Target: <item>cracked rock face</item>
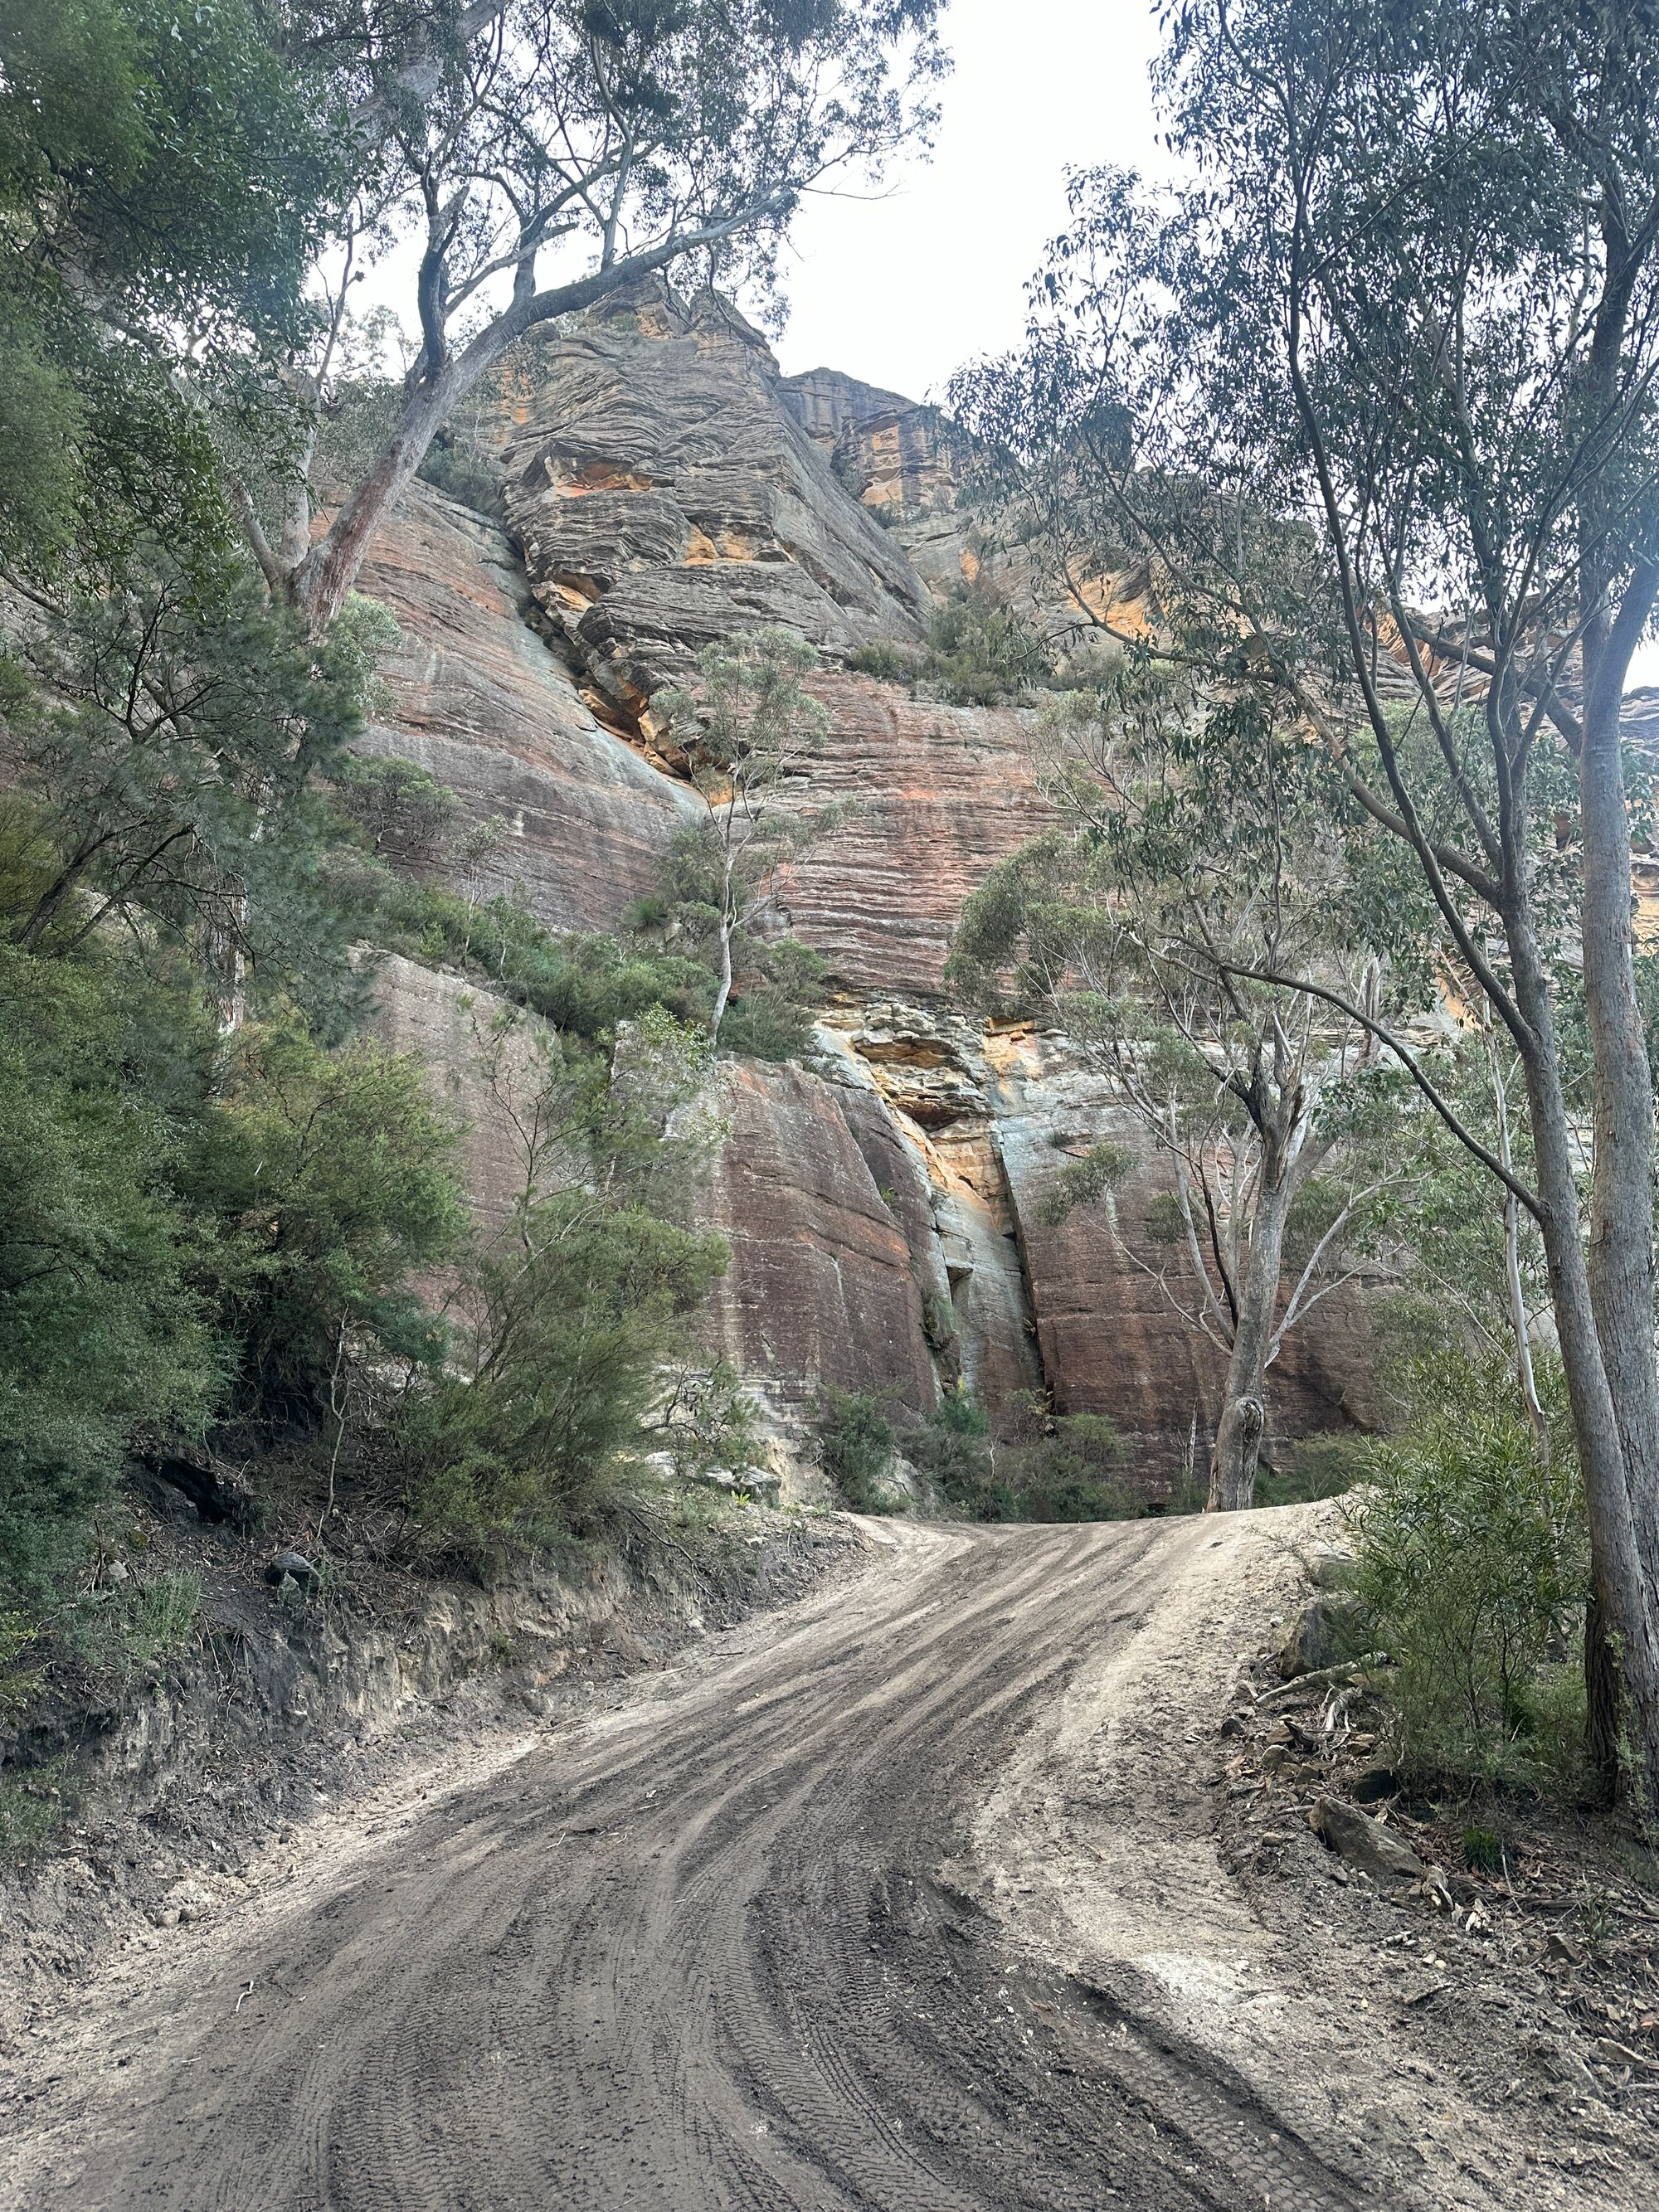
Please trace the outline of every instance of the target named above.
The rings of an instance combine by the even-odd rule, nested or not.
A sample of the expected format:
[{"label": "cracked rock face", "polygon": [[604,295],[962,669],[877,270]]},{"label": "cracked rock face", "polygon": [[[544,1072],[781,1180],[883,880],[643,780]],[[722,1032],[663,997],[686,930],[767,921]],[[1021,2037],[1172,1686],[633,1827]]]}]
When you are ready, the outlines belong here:
[{"label": "cracked rock face", "polygon": [[[973,574],[981,556],[928,411],[827,370],[782,380],[762,338],[712,295],[686,305],[659,284],[520,349],[486,428],[504,472],[506,530],[419,483],[376,544],[363,586],[392,605],[403,631],[372,748],[414,758],[458,794],[465,829],[493,823],[467,889],[515,895],[555,929],[615,930],[636,900],[659,889],[665,846],[699,808],[650,708],[653,692],[690,674],[702,644],[764,622],[800,629],[825,656],[813,683],[830,724],[797,804],[847,803],[837,829],[793,861],[781,881],[776,922],[819,951],[830,969],[818,1062],[801,1068],[731,1062],[722,1074],[726,1134],[705,1207],[733,1252],[705,1332],[797,1439],[823,1386],[871,1392],[918,1413],[960,1382],[992,1409],[1037,1390],[1060,1412],[1108,1414],[1131,1447],[1125,1474],[1154,1499],[1176,1487],[1194,1445],[1201,1472],[1219,1392],[1219,1362],[1151,1273],[1166,1257],[1146,1224],[1161,1177],[1145,1135],[1061,1037],[981,1026],[950,1010],[943,976],[960,907],[993,866],[1045,825],[1021,710],[938,707],[839,664],[877,637],[916,641],[934,592]],[[501,1218],[515,1187],[510,1136],[479,1087],[474,993],[459,979],[400,961],[382,964],[383,1025],[468,1113],[468,1181],[486,1221]],[[1343,1291],[1288,1347],[1269,1381],[1270,1441],[1368,1419],[1369,1352],[1362,1300]],[[1096,1208],[1052,1222],[1045,1203],[1070,1153],[1109,1137],[1138,1158],[1111,1222]],[[1016,562],[986,578],[1005,598],[1031,592]]]},{"label": "cracked rock face", "polygon": [[602,315],[525,345],[513,363],[501,453],[509,529],[522,551],[536,599],[559,629],[600,706],[638,726],[654,690],[690,676],[699,648],[745,628],[786,623],[834,657],[882,638],[914,639],[930,604],[924,586],[878,524],[837,484],[827,459],[781,401],[776,364],[759,335],[710,294],[684,308],[659,285]]},{"label": "cracked rock face", "polygon": [[563,662],[526,617],[532,609],[527,580],[512,545],[499,527],[419,483],[376,538],[362,587],[389,605],[398,618],[402,639],[384,674],[390,705],[366,739],[366,749],[415,761],[457,794],[463,832],[493,821],[496,838],[477,866],[480,894],[515,892],[551,927],[591,930],[614,927],[630,902],[658,885],[661,851],[674,827],[694,811],[691,793],[657,771],[594,718]]}]

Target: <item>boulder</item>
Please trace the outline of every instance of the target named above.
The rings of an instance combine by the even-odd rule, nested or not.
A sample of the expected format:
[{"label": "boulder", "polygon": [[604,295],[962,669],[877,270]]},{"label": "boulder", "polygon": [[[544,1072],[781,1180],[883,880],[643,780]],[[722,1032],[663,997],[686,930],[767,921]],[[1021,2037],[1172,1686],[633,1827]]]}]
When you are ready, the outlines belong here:
[{"label": "boulder", "polygon": [[319,1569],[297,1551],[289,1550],[277,1554],[266,1567],[264,1579],[268,1584],[279,1588],[288,1582],[312,1595],[321,1589],[323,1577]]},{"label": "boulder", "polygon": [[1281,1678],[1287,1680],[1337,1664],[1364,1650],[1366,1615],[1359,1600],[1350,1591],[1322,1591],[1309,1601],[1288,1625],[1275,1651],[1275,1662]]},{"label": "boulder", "polygon": [[767,1468],[748,1467],[734,1470],[713,1468],[688,1473],[684,1479],[696,1485],[718,1491],[730,1497],[746,1496],[767,1504],[777,1504],[782,1486],[779,1474]]},{"label": "boulder", "polygon": [[1351,1589],[1356,1565],[1353,1553],[1338,1546],[1327,1544],[1315,1547],[1307,1556],[1305,1563],[1310,1581],[1316,1590],[1326,1592],[1346,1591]]},{"label": "boulder", "polygon": [[1330,1850],[1351,1865],[1376,1879],[1421,1881],[1425,1872],[1425,1863],[1409,1845],[1379,1821],[1345,1800],[1321,1796],[1308,1813],[1309,1825]]}]

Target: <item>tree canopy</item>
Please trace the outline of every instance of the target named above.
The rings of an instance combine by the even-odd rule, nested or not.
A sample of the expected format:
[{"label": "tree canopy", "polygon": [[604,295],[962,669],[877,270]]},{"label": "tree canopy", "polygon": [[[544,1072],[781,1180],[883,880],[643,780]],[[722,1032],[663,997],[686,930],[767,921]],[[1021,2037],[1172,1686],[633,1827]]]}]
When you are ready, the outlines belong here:
[{"label": "tree canopy", "polygon": [[[1194,0],[1171,11],[1160,94],[1186,180],[1160,196],[1109,170],[1075,179],[1073,221],[1036,283],[1030,340],[1018,357],[969,373],[956,392],[1079,614],[1147,653],[1251,670],[1322,745],[1353,802],[1405,849],[1434,908],[1448,973],[1485,999],[1525,1070],[1534,1177],[1522,1195],[1545,1239],[1594,1541],[1597,1618],[1612,1625],[1650,1785],[1659,1784],[1659,1370],[1653,1356],[1653,1091],[1633,955],[1629,794],[1619,724],[1625,678],[1659,596],[1659,151],[1654,96],[1659,59],[1646,9],[1607,0],[1566,12],[1543,3],[1362,7],[1353,0]],[[1562,872],[1570,877],[1595,1144],[1582,1212],[1563,1026]],[[1598,1696],[1605,1764],[1611,1766],[1610,1705]]]}]

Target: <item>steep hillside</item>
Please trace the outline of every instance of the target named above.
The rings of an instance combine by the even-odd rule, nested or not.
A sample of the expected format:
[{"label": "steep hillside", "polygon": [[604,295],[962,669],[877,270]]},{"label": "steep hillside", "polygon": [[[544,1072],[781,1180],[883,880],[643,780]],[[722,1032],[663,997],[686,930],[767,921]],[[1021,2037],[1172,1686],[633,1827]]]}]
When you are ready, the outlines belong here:
[{"label": "steep hillside", "polygon": [[[553,927],[612,928],[656,882],[662,848],[692,804],[683,766],[651,702],[708,641],[767,622],[799,629],[824,656],[812,686],[829,711],[829,734],[798,803],[851,802],[843,824],[791,870],[779,918],[829,963],[818,1069],[729,1062],[721,1077],[727,1133],[707,1203],[735,1255],[709,1323],[721,1347],[791,1432],[824,1384],[884,1393],[918,1412],[960,1377],[994,1410],[1016,1391],[1046,1390],[1058,1410],[1107,1413],[1133,1443],[1135,1479],[1164,1495],[1209,1425],[1217,1376],[1153,1279],[1115,1254],[1091,1209],[1049,1226],[1042,1203],[1067,1152],[1107,1134],[1133,1147],[1140,1139],[1059,1036],[982,1034],[943,999],[948,939],[965,896],[1043,823],[1020,709],[937,706],[845,665],[874,641],[916,641],[936,598],[980,574],[980,558],[927,411],[825,370],[785,380],[761,337],[712,294],[685,306],[657,284],[572,330],[544,332],[521,349],[477,434],[501,483],[499,525],[422,484],[377,547],[365,584],[394,608],[404,635],[375,746],[416,760],[458,793],[469,821],[500,817],[500,838],[476,862],[480,889],[513,890]],[[1271,1411],[1279,1433],[1297,1436],[1365,1417],[1365,1355],[1358,1308],[1329,1304],[1314,1350],[1286,1352]],[[403,963],[387,985],[388,1026],[461,1080],[469,1026],[455,1020],[455,984]],[[482,1109],[471,1170],[480,1200],[500,1203],[503,1150]],[[1150,1166],[1121,1201],[1130,1242],[1144,1241]],[[1005,563],[995,588],[1018,598],[1022,579]]]}]

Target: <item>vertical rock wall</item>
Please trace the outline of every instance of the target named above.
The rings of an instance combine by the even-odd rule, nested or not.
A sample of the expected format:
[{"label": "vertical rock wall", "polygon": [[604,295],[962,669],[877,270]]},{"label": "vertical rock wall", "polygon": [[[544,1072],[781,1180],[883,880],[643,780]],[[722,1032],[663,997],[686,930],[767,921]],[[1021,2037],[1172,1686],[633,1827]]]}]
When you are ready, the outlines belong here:
[{"label": "vertical rock wall", "polygon": [[[1149,1159],[1117,1200],[1126,1258],[1097,1212],[1050,1222],[1044,1204],[1068,1152],[1103,1135],[1135,1146],[1140,1136],[1060,1038],[984,1033],[949,1010],[942,986],[950,936],[964,897],[1044,822],[1020,712],[935,707],[844,665],[861,645],[917,639],[930,596],[973,573],[979,557],[927,412],[824,371],[784,381],[760,337],[711,295],[687,305],[658,285],[571,330],[543,333],[518,356],[489,423],[503,475],[506,531],[422,484],[378,542],[364,586],[392,605],[404,632],[374,747],[416,758],[458,793],[468,819],[501,824],[477,887],[513,890],[552,927],[611,928],[657,883],[664,845],[696,806],[650,700],[663,682],[684,678],[702,643],[763,622],[787,622],[818,644],[830,732],[798,803],[848,802],[842,824],[790,869],[778,921],[823,953],[831,978],[817,1069],[731,1062],[721,1075],[726,1133],[706,1205],[733,1251],[708,1333],[787,1422],[798,1425],[823,1385],[872,1392],[918,1413],[960,1381],[994,1410],[1023,1392],[1045,1392],[1057,1410],[1107,1413],[1134,1446],[1130,1472],[1155,1497],[1178,1481],[1195,1422],[1202,1454],[1218,1390],[1217,1362],[1155,1278],[1164,1255],[1146,1232],[1157,1171]],[[389,1033],[429,1059],[475,1120],[470,1172],[486,1213],[510,1202],[514,1164],[470,1068],[465,987],[398,962],[383,983]],[[1333,1297],[1271,1380],[1271,1421],[1282,1436],[1366,1418],[1366,1346],[1360,1305]],[[1017,562],[995,585],[1018,594]]]}]

